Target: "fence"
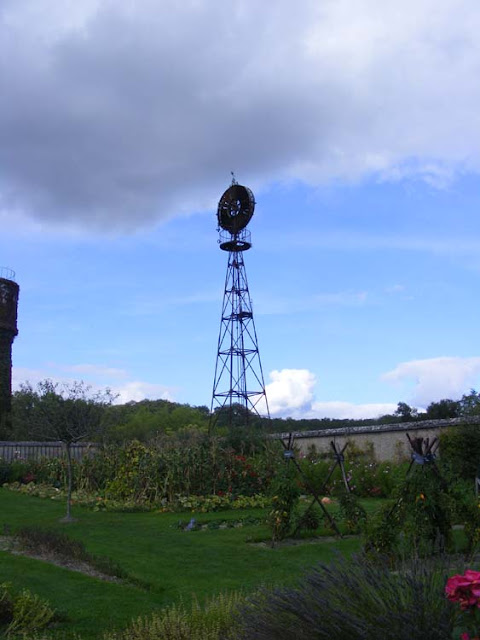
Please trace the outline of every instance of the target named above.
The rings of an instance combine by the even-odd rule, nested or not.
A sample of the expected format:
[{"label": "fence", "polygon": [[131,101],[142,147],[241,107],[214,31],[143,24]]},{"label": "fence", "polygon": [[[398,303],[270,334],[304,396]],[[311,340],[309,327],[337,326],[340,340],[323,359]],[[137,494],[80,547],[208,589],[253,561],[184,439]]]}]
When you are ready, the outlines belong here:
[{"label": "fence", "polygon": [[[65,453],[65,447],[62,442],[33,442],[24,441],[20,442],[0,441],[0,458],[9,462],[17,460],[48,458],[62,457]],[[71,445],[72,458],[79,460],[87,455],[91,455],[98,449],[100,445],[93,443],[81,442],[83,443],[75,443]]]}]

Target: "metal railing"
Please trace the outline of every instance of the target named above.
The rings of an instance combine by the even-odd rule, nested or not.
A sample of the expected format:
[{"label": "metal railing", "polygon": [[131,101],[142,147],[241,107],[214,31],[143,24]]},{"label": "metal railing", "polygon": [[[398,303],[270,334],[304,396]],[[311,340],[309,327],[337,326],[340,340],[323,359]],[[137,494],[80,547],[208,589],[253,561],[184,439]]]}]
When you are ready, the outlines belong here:
[{"label": "metal railing", "polygon": [[15,272],[11,269],[7,267],[1,267],[0,265],[0,278],[9,280],[14,281],[15,281]]}]

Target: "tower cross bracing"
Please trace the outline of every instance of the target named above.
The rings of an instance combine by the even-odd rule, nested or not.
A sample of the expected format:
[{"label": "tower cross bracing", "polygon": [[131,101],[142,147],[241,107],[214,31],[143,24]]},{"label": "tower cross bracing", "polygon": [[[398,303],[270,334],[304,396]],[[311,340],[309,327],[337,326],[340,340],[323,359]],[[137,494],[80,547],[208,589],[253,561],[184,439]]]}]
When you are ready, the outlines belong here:
[{"label": "tower cross bracing", "polygon": [[228,259],[225,283],[212,398],[212,416],[221,409],[227,412],[227,423],[232,426],[234,413],[240,405],[244,410],[245,424],[252,414],[269,417],[269,411],[255,325],[244,260],[243,253],[251,248],[250,234],[245,228],[253,214],[254,204],[253,193],[248,189],[234,182],[225,193],[220,201],[217,214],[220,228],[220,248],[228,253]]}]

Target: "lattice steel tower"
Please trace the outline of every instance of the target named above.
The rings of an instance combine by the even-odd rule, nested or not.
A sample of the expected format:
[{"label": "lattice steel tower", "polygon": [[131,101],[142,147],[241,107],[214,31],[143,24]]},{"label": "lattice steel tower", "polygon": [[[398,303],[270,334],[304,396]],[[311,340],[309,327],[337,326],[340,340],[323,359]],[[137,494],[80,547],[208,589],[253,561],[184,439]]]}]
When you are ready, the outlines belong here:
[{"label": "lattice steel tower", "polygon": [[254,196],[249,188],[239,185],[234,179],[231,185],[220,198],[217,212],[220,250],[228,252],[228,262],[226,275],[211,408],[212,426],[221,410],[225,411],[228,425],[247,425],[252,414],[269,417],[269,411],[262,368],[259,354],[257,337],[243,256],[243,253],[251,248],[251,234],[246,228],[253,215],[255,204]]},{"label": "lattice steel tower", "polygon": [[11,397],[12,345],[15,337],[18,333],[17,324],[17,312],[19,289],[19,285],[14,281],[15,273],[9,269],[0,268],[0,434],[0,438],[5,436],[9,429],[10,422],[9,417],[11,406]]}]

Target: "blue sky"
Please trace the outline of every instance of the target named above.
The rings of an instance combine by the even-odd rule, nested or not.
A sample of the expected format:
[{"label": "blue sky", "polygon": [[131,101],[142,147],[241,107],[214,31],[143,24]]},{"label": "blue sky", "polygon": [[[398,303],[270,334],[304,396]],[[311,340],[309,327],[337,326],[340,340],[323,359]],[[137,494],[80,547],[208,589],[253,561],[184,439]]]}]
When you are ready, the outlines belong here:
[{"label": "blue sky", "polygon": [[[474,1],[396,3],[371,1],[299,2],[294,15],[290,3],[281,1],[273,8],[248,0],[225,3],[197,0],[178,7],[171,3],[84,2],[81,8],[54,0],[7,1],[0,10],[1,92],[7,98],[0,112],[0,264],[15,269],[20,286],[19,335],[14,344],[14,382],[82,379],[96,387],[112,387],[122,401],[162,397],[181,402],[210,405],[227,256],[217,245],[215,208],[234,170],[238,181],[253,189],[257,203],[250,227],[253,244],[245,259],[271,413],[299,417],[373,417],[394,410],[400,400],[424,409],[432,400],[459,396],[480,383],[480,352],[478,348],[480,252],[478,216],[480,210],[479,11]],[[40,21],[47,10],[51,21]]]}]

